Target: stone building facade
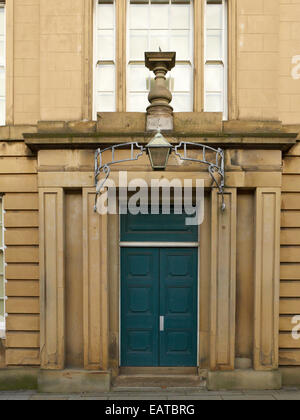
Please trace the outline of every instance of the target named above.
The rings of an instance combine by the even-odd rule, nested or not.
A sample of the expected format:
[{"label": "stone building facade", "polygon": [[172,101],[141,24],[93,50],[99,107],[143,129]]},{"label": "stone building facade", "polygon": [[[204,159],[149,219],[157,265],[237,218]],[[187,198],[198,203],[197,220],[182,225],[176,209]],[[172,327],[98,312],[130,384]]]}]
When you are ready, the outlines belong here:
[{"label": "stone building facade", "polygon": [[[142,383],[151,383],[151,375],[161,382],[172,381],[172,375],[183,375],[187,383],[210,388],[279,388],[283,385],[300,385],[300,144],[300,1],[274,0],[167,1],[7,0],[0,2],[0,121],[0,179],[2,234],[0,292],[0,383],[20,383],[23,378],[45,390],[108,390],[112,384],[124,384],[144,375]],[[165,171],[153,171],[147,156],[136,162],[122,162],[112,167],[111,178],[118,184],[118,171],[127,171],[128,178],[203,179],[205,186],[205,216],[194,244],[198,269],[195,286],[198,297],[194,319],[196,327],[195,361],[187,363],[179,359],[169,366],[155,358],[143,364],[121,356],[125,346],[123,309],[127,295],[122,283],[127,260],[122,247],[122,219],[117,215],[104,216],[94,212],[95,188],[94,170],[96,149],[131,142],[146,145],[156,132],[147,128],[147,92],[153,83],[140,52],[152,48],[177,52],[177,61],[168,83],[173,95],[172,130],[161,131],[173,146],[185,141],[225,150],[225,212],[220,211],[221,199],[206,168],[196,162],[180,162],[172,154]],[[143,241],[134,241],[137,249],[157,251],[164,262],[164,249],[189,249],[187,245],[165,242],[159,238],[155,250]],[[124,149],[122,159],[128,158],[130,150]],[[192,152],[198,157],[196,145]]]}]

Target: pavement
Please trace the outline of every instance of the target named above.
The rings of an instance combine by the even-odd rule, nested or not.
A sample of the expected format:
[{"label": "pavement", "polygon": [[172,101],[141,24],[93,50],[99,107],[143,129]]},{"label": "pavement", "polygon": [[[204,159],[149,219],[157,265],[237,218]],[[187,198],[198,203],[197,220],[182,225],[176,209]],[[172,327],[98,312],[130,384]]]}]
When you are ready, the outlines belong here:
[{"label": "pavement", "polygon": [[79,400],[83,401],[90,400],[125,401],[179,401],[232,400],[289,400],[300,401],[300,388],[288,388],[277,391],[229,391],[211,392],[203,390],[177,389],[155,390],[138,388],[140,389],[135,389],[115,390],[109,393],[93,394],[43,394],[31,391],[23,392],[0,392],[0,400],[23,400],[27,401],[48,400]]}]

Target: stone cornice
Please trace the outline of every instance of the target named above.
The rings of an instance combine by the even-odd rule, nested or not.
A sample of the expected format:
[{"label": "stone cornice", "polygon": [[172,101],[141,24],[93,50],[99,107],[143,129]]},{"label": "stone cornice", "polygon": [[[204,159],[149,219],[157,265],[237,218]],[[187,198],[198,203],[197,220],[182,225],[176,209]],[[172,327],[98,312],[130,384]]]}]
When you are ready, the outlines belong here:
[{"label": "stone cornice", "polygon": [[[0,141],[9,142],[24,141],[33,152],[43,149],[95,149],[100,146],[105,147],[110,145],[135,141],[144,144],[148,143],[154,132],[145,131],[146,125],[146,113],[98,113],[98,121],[42,121],[35,125],[25,125],[0,127]],[[222,113],[174,113],[174,131],[164,132],[164,134],[172,144],[178,144],[181,140],[205,144],[215,147],[242,149],[276,149],[286,152],[300,140],[300,125],[284,125],[279,121],[248,121],[244,120],[222,121]]]},{"label": "stone cornice", "polygon": [[[197,143],[206,144],[213,147],[249,149],[275,149],[284,151],[288,151],[293,145],[297,143],[297,133],[271,132],[259,132],[253,133],[249,132],[243,133],[211,133],[195,132],[191,133],[187,132],[177,132],[175,131],[164,135],[172,144],[177,144],[181,141],[189,141]],[[144,132],[120,133],[105,132],[97,133],[72,133],[66,132],[48,133],[28,133],[24,134],[25,143],[34,152],[43,149],[95,149],[100,146],[109,147],[110,145],[135,141],[141,144],[147,144],[153,136],[153,133]]]}]

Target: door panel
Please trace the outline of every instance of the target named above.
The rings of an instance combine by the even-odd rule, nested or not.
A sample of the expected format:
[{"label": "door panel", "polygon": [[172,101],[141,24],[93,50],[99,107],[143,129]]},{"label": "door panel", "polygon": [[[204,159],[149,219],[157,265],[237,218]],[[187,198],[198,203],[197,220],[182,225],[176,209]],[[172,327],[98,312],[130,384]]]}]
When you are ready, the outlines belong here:
[{"label": "door panel", "polygon": [[160,249],[160,314],[165,316],[164,327],[164,331],[160,333],[160,366],[197,366],[197,360],[197,274],[198,270],[197,255],[197,249]]},{"label": "door panel", "polygon": [[[121,366],[171,366],[197,366],[197,274],[198,270],[197,249],[188,249],[124,248],[121,252],[122,297],[121,312]],[[160,332],[160,316],[164,316],[164,330]]]},{"label": "door panel", "polygon": [[121,336],[122,347],[121,352],[121,360],[122,366],[158,366],[159,303],[159,249],[133,249],[122,249],[121,254],[122,280],[121,292],[122,294],[121,323],[122,327]]},{"label": "door panel", "polygon": [[129,214],[121,216],[121,241],[127,242],[129,241],[158,242],[162,241],[167,242],[198,242],[198,226],[190,226],[185,224],[187,216],[185,213],[181,214],[176,214],[172,213],[170,214],[162,214],[154,215],[156,214],[141,215],[143,214],[133,215]]}]

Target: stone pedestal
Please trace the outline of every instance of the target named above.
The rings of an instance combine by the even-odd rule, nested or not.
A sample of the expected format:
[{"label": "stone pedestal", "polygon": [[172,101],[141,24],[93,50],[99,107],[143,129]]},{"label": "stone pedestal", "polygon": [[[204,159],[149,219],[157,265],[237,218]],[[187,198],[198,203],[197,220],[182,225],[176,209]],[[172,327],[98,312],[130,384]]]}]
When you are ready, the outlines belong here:
[{"label": "stone pedestal", "polygon": [[149,94],[149,101],[151,104],[147,109],[147,116],[146,131],[156,131],[159,129],[164,130],[173,130],[173,108],[169,105],[172,100],[172,95],[166,84],[166,74],[175,66],[176,52],[145,52],[145,64],[148,69],[154,72],[155,76],[155,83]]}]

